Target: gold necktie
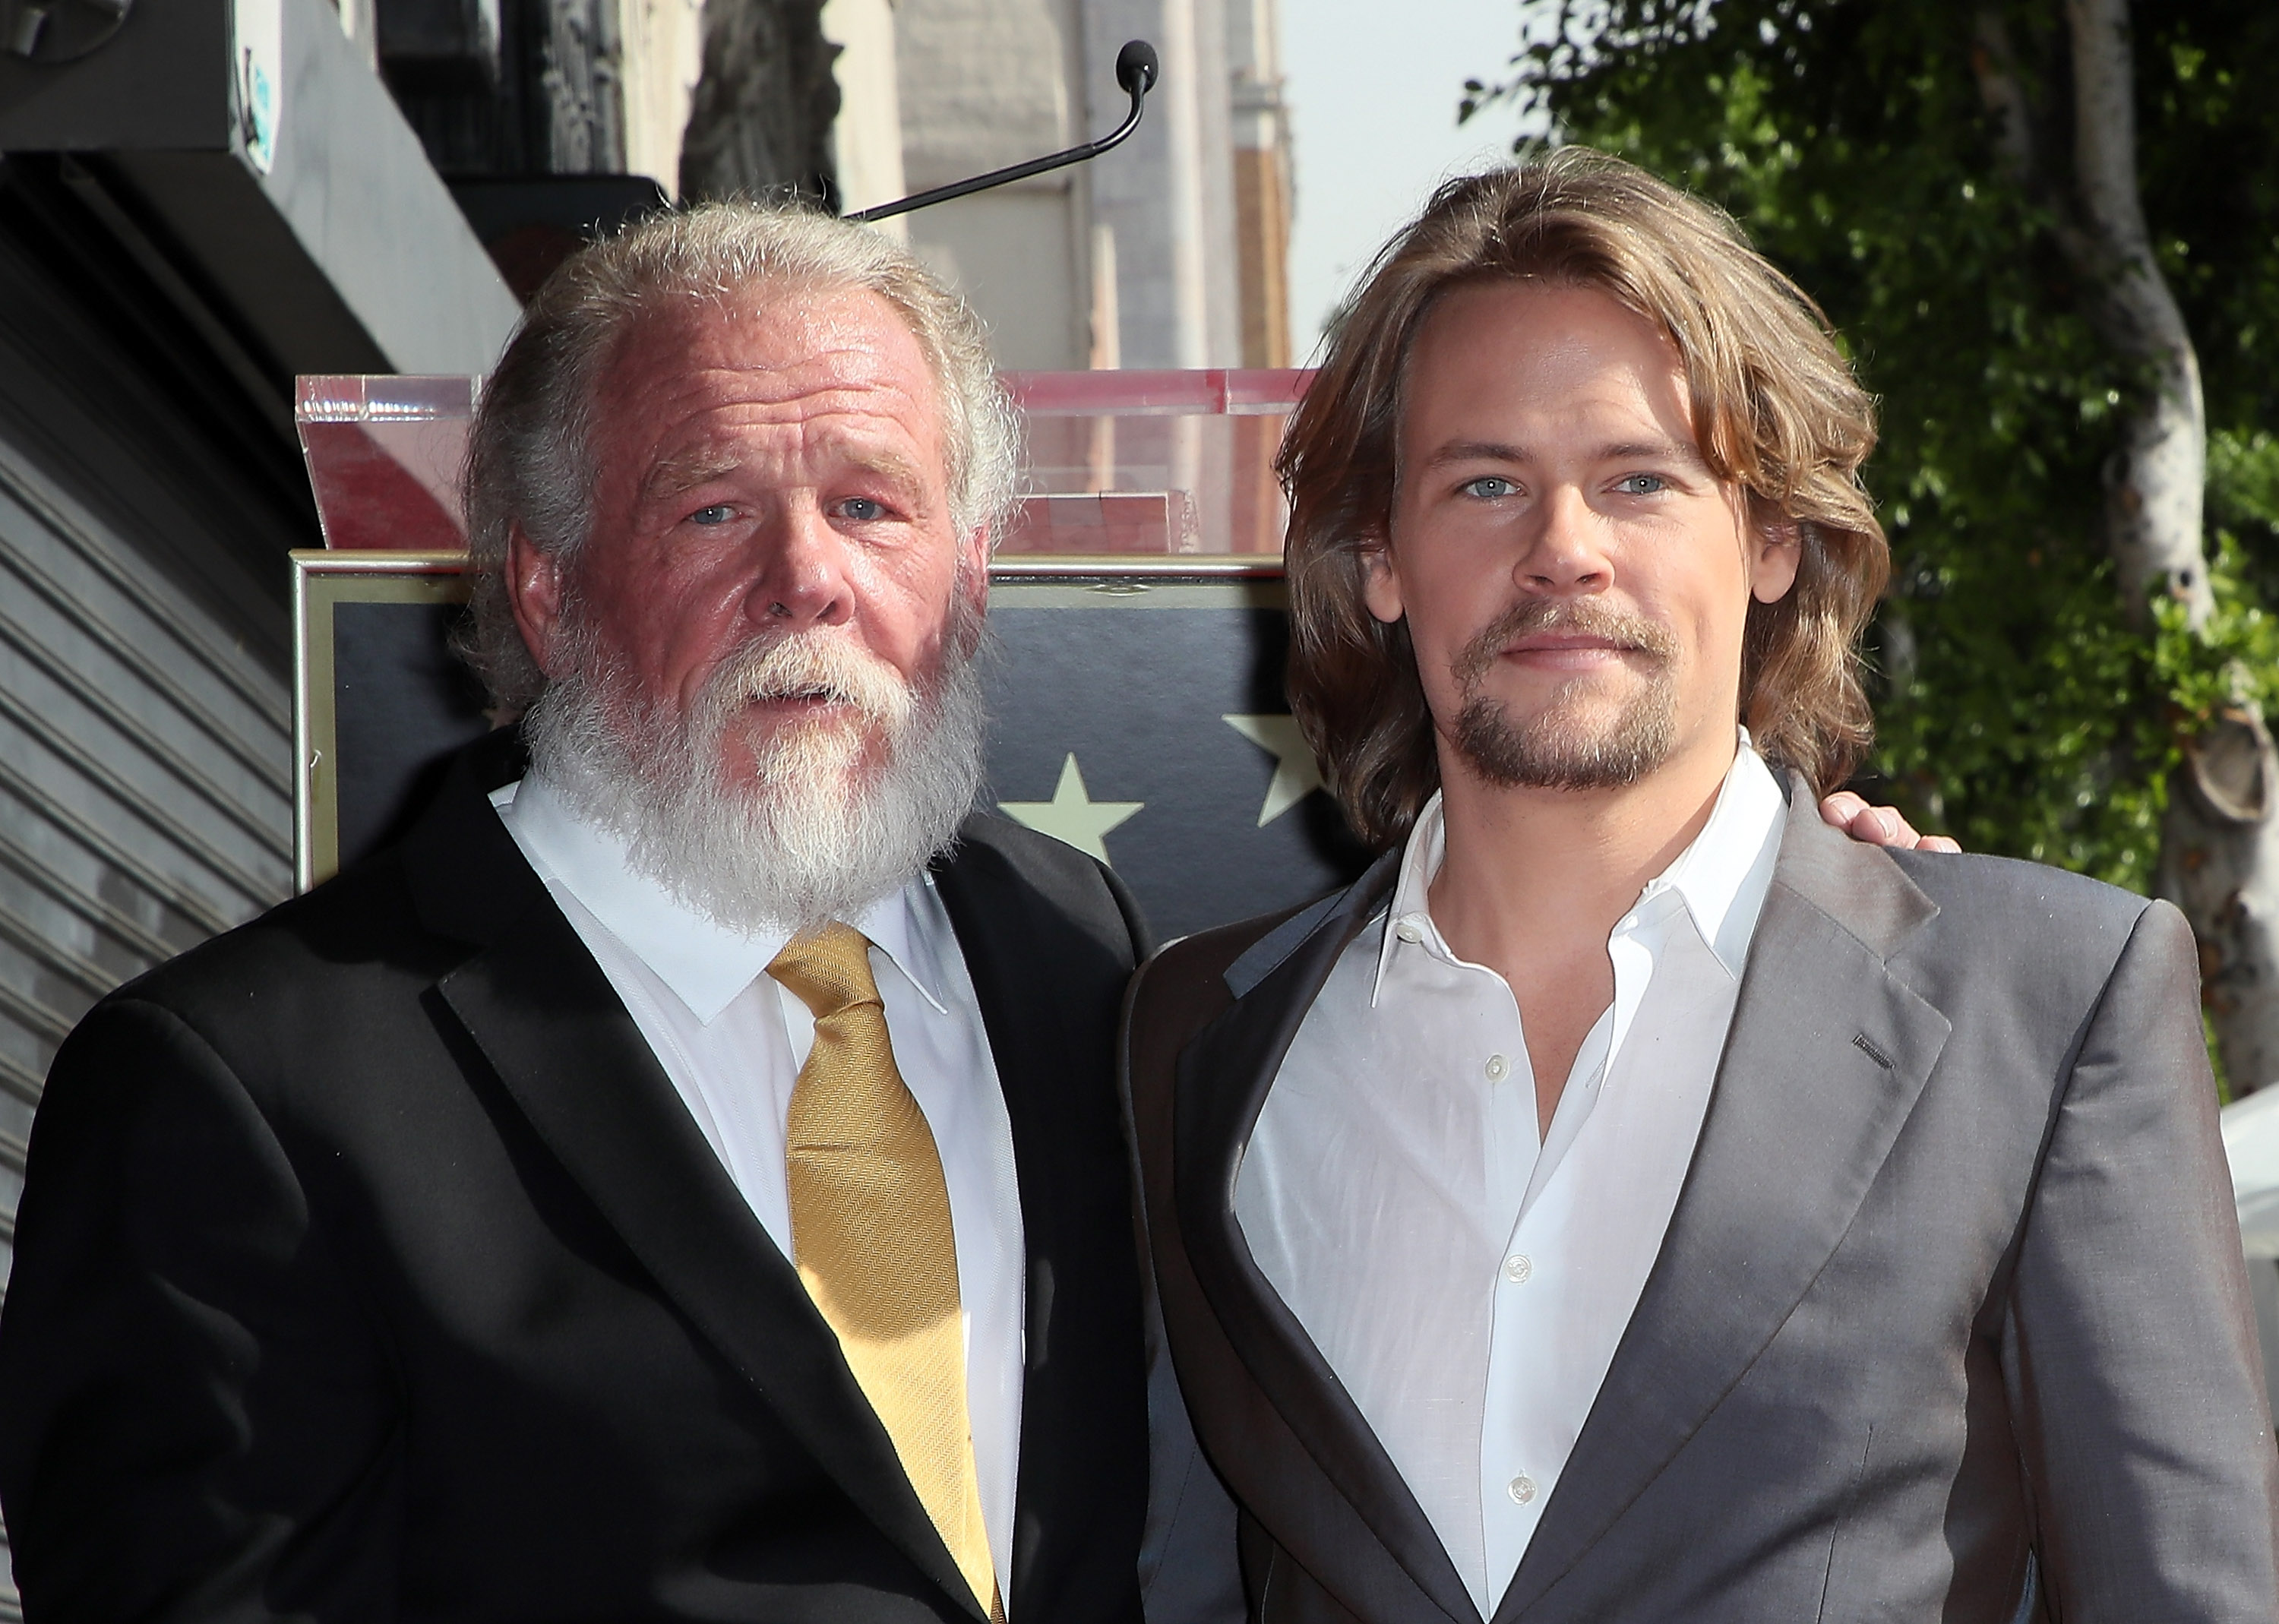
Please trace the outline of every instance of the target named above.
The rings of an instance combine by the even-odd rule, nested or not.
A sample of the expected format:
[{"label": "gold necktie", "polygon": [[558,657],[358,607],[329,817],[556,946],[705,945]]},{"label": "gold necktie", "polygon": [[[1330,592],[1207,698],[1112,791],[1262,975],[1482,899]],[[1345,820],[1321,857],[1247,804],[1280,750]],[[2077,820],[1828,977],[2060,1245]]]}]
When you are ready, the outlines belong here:
[{"label": "gold necktie", "polygon": [[882,1005],[868,960],[869,941],[857,930],[836,922],[793,939],[768,967],[768,973],[807,1005],[816,1016],[815,1043],[794,1085],[786,1125],[788,1187],[795,1267],[886,1429],[919,1499],[986,1613],[1003,1618],[980,1505],[968,1410],[956,1259],[947,1185],[933,1136],[894,1063]]}]

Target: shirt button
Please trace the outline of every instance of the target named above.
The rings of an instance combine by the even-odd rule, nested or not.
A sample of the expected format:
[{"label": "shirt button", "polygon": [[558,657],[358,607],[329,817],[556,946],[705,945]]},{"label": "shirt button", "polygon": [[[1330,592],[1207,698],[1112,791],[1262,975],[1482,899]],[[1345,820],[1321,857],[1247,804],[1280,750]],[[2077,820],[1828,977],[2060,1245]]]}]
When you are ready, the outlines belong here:
[{"label": "shirt button", "polygon": [[1507,1486],[1507,1494],[1515,1503],[1524,1505],[1531,1502],[1537,1494],[1537,1486],[1532,1478],[1523,1474],[1511,1480]]},{"label": "shirt button", "polygon": [[1503,1054],[1491,1054],[1484,1068],[1486,1077],[1492,1082],[1504,1080],[1510,1069],[1508,1060]]},{"label": "shirt button", "polygon": [[1507,1258],[1503,1266],[1503,1271],[1507,1278],[1514,1283],[1524,1283],[1531,1278],[1532,1270],[1531,1260],[1527,1255],[1515,1253]]},{"label": "shirt button", "polygon": [[1398,938],[1404,943],[1414,945],[1421,942],[1423,938],[1423,929],[1414,918],[1403,918],[1396,924],[1395,932]]}]

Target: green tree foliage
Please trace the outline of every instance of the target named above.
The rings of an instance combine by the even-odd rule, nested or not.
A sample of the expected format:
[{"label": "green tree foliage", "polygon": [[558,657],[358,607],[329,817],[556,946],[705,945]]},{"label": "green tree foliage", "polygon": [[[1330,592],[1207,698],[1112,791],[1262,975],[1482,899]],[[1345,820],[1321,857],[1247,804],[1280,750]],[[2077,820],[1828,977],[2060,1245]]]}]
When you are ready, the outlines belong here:
[{"label": "green tree foliage", "polygon": [[1894,586],[1873,636],[1880,738],[1867,788],[1893,795],[1922,826],[1956,833],[1969,847],[2050,861],[2143,891],[2152,881],[2168,770],[2194,721],[2237,699],[2279,700],[2279,7],[2267,0],[2168,0],[2136,7],[2136,62],[2145,201],[2160,255],[2199,349],[2210,419],[2210,542],[2219,609],[2205,638],[2191,638],[2165,605],[2139,630],[2117,597],[2101,535],[2102,471],[2114,441],[2114,412],[2138,381],[2100,345],[2050,232],[2055,203],[2012,177],[1973,66],[1983,19],[1999,16],[2045,124],[2045,154],[2067,161],[2067,32],[2060,0],[1973,5],[1949,0],[1563,0],[1554,14],[1533,6],[1535,40],[1500,85],[1471,85],[1466,111],[1493,96],[1521,96],[1548,114],[1558,137],[1620,152],[1723,204],[1826,310],[1882,403],[1884,440],[1867,472],[1894,546]]}]

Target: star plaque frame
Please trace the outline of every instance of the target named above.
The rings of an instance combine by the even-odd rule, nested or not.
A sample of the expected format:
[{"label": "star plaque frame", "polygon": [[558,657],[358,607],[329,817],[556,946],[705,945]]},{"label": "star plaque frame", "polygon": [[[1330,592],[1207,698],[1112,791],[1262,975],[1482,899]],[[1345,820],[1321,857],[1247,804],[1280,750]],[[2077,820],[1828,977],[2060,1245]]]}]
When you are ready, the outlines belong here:
[{"label": "star plaque frame", "polygon": [[[1133,889],[1158,934],[1169,938],[1306,900],[1348,880],[1366,859],[1331,803],[1282,695],[1287,610],[1278,556],[1001,559],[991,568],[991,644],[981,658],[991,716],[983,804],[1102,858]],[[492,725],[478,686],[449,652],[448,636],[467,598],[464,553],[325,550],[294,554],[296,876],[303,890],[390,840],[431,793],[445,756]]]}]

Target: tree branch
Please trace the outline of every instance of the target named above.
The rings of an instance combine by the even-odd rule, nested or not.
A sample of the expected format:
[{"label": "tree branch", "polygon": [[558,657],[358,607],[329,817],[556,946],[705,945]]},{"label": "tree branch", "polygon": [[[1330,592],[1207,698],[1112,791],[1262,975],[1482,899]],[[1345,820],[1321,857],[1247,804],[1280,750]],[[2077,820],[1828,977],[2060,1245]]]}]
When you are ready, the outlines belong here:
[{"label": "tree branch", "polygon": [[2108,344],[2147,373],[2147,392],[2125,419],[2121,448],[2108,474],[2107,539],[2129,613],[2141,616],[2146,592],[2158,582],[2186,604],[2192,628],[2201,627],[2213,606],[2202,540],[2206,429],[2197,357],[2185,323],[2154,257],[2142,206],[2137,165],[2131,40],[2127,0],[2067,0],[2074,95],[2074,189],[2081,230],[2060,240],[2096,292],[2091,314]]},{"label": "tree branch", "polygon": [[1971,63],[1982,100],[1995,121],[1997,153],[2005,172],[2032,196],[2047,190],[2035,144],[2030,107],[2017,74],[2007,24],[1999,12],[1984,9],[1976,15]]}]

